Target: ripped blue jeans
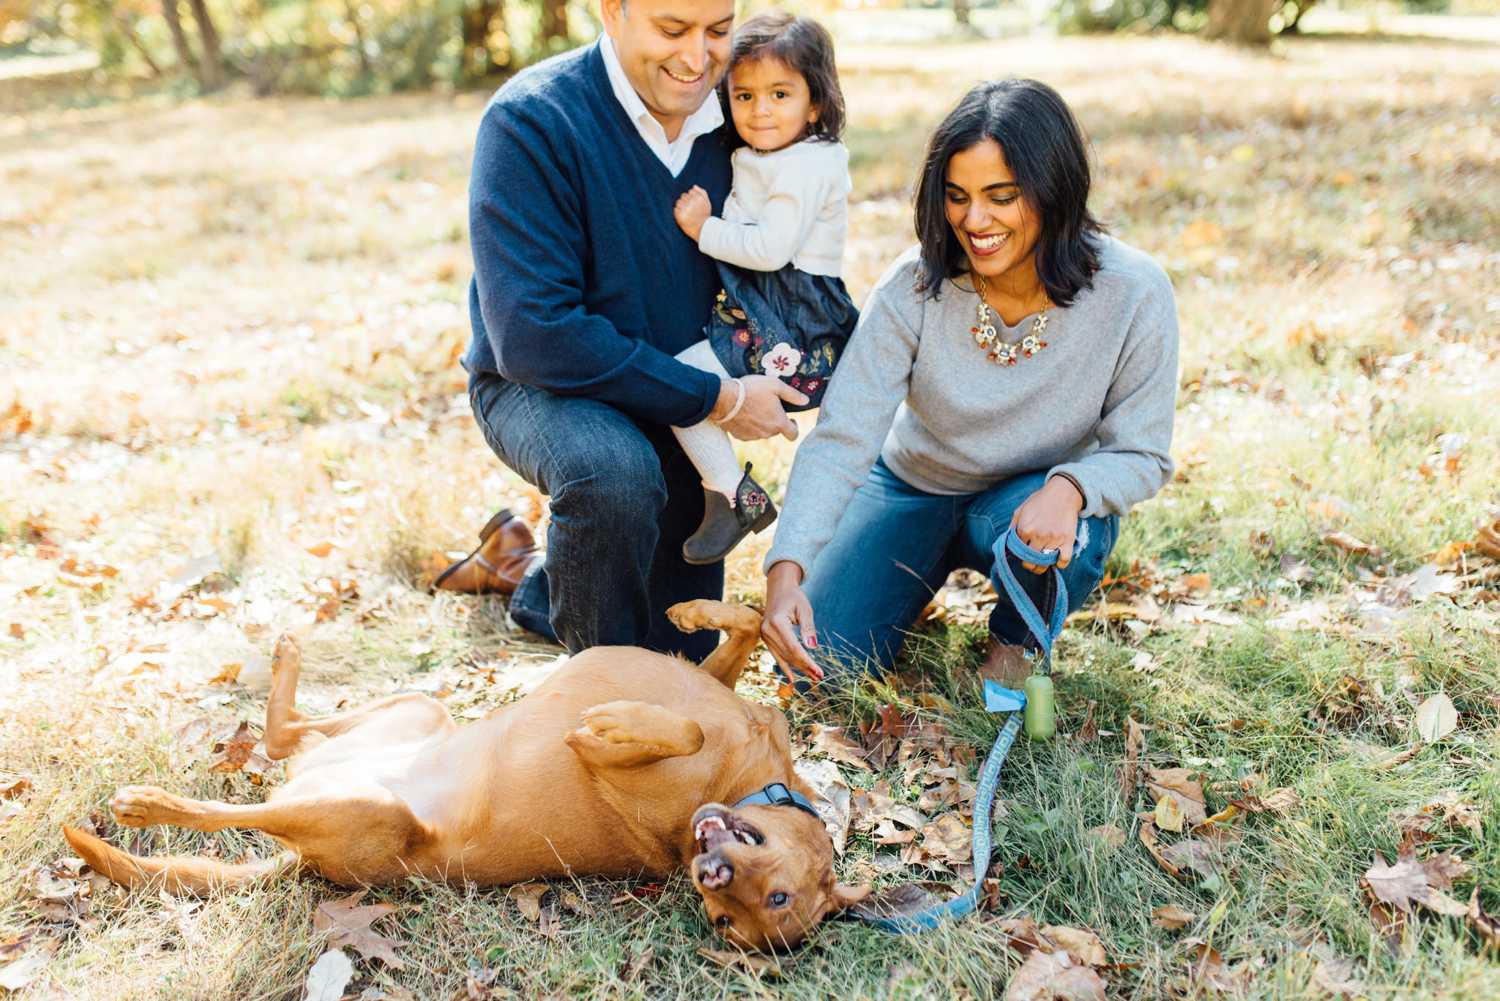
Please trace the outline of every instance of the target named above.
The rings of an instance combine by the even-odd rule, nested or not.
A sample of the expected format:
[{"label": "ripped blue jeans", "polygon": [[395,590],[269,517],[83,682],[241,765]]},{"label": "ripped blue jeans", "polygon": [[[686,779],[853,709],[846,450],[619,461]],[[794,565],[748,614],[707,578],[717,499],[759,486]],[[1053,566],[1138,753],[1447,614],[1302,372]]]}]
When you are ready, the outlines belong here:
[{"label": "ripped blue jeans", "polygon": [[[813,610],[819,650],[811,651],[830,676],[862,670],[877,671],[892,664],[917,616],[954,569],[969,568],[989,575],[994,583],[994,545],[1010,525],[1014,511],[1045,482],[1046,471],[1018,475],[976,495],[939,495],[926,493],[902,481],[881,459],[855,495],[829,543],[820,554],[804,586]],[[1069,613],[1076,610],[1102,579],[1105,562],[1118,537],[1119,517],[1112,515],[1080,519],[1078,539],[1069,566],[1061,572],[1068,591]],[[997,583],[998,599],[989,619],[989,629],[1002,643],[1033,644],[1024,622]],[[1054,602],[1053,574],[1036,575],[1013,563],[1018,579],[1045,617]]]}]

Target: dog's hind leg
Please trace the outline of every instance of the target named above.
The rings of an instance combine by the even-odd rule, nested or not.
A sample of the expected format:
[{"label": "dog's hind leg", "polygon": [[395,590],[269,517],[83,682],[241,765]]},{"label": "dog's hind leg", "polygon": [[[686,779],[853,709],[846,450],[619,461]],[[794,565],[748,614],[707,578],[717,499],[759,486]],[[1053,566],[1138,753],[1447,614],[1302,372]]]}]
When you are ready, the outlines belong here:
[{"label": "dog's hind leg", "polygon": [[239,864],[232,864],[209,858],[184,856],[142,857],[127,853],[82,830],[64,826],[64,835],[77,854],[96,871],[123,887],[134,888],[155,884],[173,894],[198,894],[235,887],[294,867],[297,860],[296,852],[283,852],[272,858]]},{"label": "dog's hind leg", "polygon": [[697,723],[659,705],[635,701],[616,701],[593,706],[582,713],[582,726],[564,736],[565,743],[589,765],[595,767],[634,767],[673,757],[692,755],[702,747],[705,736]]},{"label": "dog's hind leg", "polygon": [[211,833],[230,828],[262,830],[308,860],[327,878],[343,883],[382,882],[397,878],[407,871],[405,859],[422,850],[435,837],[431,826],[418,818],[405,801],[382,787],[367,786],[332,795],[291,796],[258,804],[236,804],[183,798],[154,786],[130,786],[119,789],[109,803],[116,822],[130,828],[168,824]]},{"label": "dog's hind leg", "polygon": [[400,707],[403,712],[398,726],[396,717],[391,717],[392,726],[391,739],[412,737],[418,731],[435,733],[453,726],[450,716],[440,703],[417,693],[404,693],[385,697],[355,709],[322,717],[307,717],[294,709],[295,695],[300,673],[300,650],[290,635],[284,635],[278,640],[272,662],[273,681],[267,703],[264,739],[267,757],[278,761],[304,750],[304,741],[311,735],[334,737],[346,732],[376,715]]},{"label": "dog's hind leg", "polygon": [[758,641],[762,617],[759,613],[743,606],[708,600],[695,600],[677,604],[667,609],[666,615],[681,631],[688,632],[709,628],[725,631],[727,639],[701,664],[700,668],[728,687],[734,689]]}]

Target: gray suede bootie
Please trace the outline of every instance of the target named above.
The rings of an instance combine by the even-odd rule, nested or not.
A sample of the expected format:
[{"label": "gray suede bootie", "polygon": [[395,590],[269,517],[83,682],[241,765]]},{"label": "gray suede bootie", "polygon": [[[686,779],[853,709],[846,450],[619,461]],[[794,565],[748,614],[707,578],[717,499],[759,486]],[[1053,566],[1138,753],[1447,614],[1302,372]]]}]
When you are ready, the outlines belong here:
[{"label": "gray suede bootie", "polygon": [[733,506],[722,492],[705,488],[705,514],[697,531],[683,543],[683,560],[692,565],[707,565],[721,561],[748,533],[762,531],[776,519],[777,512],[766,491],[750,476],[751,464],[746,462],[744,475],[735,491],[735,502]]}]

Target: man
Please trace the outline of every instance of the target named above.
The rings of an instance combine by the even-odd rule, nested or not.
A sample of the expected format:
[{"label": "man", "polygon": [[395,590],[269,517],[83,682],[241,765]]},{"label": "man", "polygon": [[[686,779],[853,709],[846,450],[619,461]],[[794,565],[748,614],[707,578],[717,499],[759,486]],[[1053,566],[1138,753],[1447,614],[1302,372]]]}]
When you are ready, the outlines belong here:
[{"label": "man", "polygon": [[722,596],[723,564],[695,568],[682,560],[681,545],[702,520],[704,491],[668,428],[716,418],[741,441],[797,432],[780,401],[805,402],[802,396],[768,375],[726,381],[677,361],[673,355],[697,340],[719,288],[714,264],[677,227],[671,211],[679,195],[697,184],[719,210],[730,186],[729,152],[717,133],[724,120],[715,90],[729,57],[734,0],[601,0],[605,34],[592,46],[553,58],[518,75],[494,96],[480,125],[471,180],[470,229],[476,269],[469,296],[474,338],[465,359],[474,414],[489,445],[503,462],[551,498],[546,557],[537,554],[526,526],[502,510],[484,529],[478,550],[440,576],[437,586],[459,591],[512,593],[511,615],[520,625],[560,641],[571,653],[604,644],[638,645],[701,659],[717,644],[714,634],[682,634],[663,615],[674,602]]}]

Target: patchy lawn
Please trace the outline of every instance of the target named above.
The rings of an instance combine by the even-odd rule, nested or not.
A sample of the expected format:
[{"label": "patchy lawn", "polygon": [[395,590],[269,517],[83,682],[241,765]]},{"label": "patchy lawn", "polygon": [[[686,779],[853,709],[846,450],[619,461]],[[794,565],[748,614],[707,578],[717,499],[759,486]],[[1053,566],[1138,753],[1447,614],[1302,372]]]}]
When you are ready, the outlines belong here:
[{"label": "patchy lawn", "polygon": [[[364,997],[713,996],[998,997],[1030,951],[1028,921],[1096,933],[1112,997],[1500,997],[1493,913],[1500,910],[1500,566],[1472,544],[1499,502],[1500,140],[1496,48],[1458,43],[1294,40],[1274,59],[1173,38],[1023,39],[985,44],[843,48],[856,188],[847,276],[858,297],[911,238],[906,191],[929,129],[971,81],[1000,72],[1046,78],[1068,97],[1097,146],[1096,208],[1117,234],[1157,255],[1175,279],[1184,337],[1175,483],[1127,520],[1105,592],[1065,634],[1059,653],[1059,739],[1017,746],[1003,775],[989,911],[917,939],[839,922],[772,969],[720,966],[697,953],[716,944],[685,879],[652,889],[586,879],[546,898],[418,884],[371,894],[398,909],[374,927],[399,940],[400,969],[359,957],[348,993]],[[69,868],[58,825],[86,823],[135,851],[264,854],[274,846],[259,835],[117,830],[104,805],[116,785],[148,780],[191,795],[254,800],[280,769],[216,749],[243,719],[259,726],[273,638],[289,628],[305,637],[304,706],[316,711],[410,687],[433,693],[470,719],[513,696],[514,677],[557,651],[506,625],[501,602],[428,595],[423,584],[501,502],[545,507],[491,457],[472,423],[456,358],[467,341],[465,188],[483,94],[330,103],[314,100],[130,101],[0,116],[0,772],[0,978],[35,973],[25,996],[295,998],[328,941],[312,913],[344,892],[312,879],[194,902],[123,894]],[[988,594],[966,577],[941,592],[900,676],[832,704],[791,707],[809,762],[836,753],[853,796],[844,878],[960,884],[973,775],[965,749],[988,747],[996,723],[978,711],[974,674]],[[761,538],[733,558],[731,596],[758,602]],[[783,481],[793,448],[760,444],[746,452]],[[766,674],[746,690],[777,698]]]}]

